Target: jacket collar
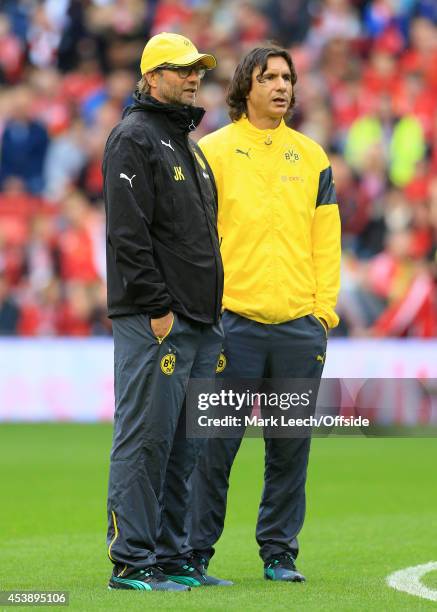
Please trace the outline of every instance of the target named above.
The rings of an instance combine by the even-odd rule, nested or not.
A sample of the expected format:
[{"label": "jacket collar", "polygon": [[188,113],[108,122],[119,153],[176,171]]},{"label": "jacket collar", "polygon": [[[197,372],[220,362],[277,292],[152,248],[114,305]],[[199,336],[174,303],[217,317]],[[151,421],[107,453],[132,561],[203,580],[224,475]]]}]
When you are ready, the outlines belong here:
[{"label": "jacket collar", "polygon": [[144,111],[158,113],[166,117],[175,130],[182,132],[187,133],[197,128],[206,112],[203,108],[194,106],[165,104],[161,102],[149,95],[140,94],[137,90],[134,95],[134,103],[123,111],[123,117],[128,115],[133,112]]},{"label": "jacket collar", "polygon": [[279,143],[283,134],[286,132],[287,128],[283,118],[278,127],[273,129],[260,129],[254,126],[244,114],[240,119],[235,122],[236,127],[243,132],[254,144],[265,145],[275,145]]}]

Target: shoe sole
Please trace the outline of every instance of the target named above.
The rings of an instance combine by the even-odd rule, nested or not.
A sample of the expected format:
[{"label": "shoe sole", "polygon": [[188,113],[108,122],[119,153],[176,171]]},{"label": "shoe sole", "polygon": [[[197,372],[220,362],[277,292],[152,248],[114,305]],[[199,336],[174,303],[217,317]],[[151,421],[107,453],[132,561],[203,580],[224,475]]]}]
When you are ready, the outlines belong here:
[{"label": "shoe sole", "polygon": [[290,582],[303,583],[307,580],[304,577],[300,578],[299,577],[289,578],[272,578],[268,576],[264,575],[264,579],[269,581],[284,582]]},{"label": "shoe sole", "polygon": [[169,588],[161,589],[152,587],[146,583],[141,583],[147,585],[144,587],[138,587],[138,588],[126,586],[116,586],[108,584],[107,590],[120,590],[141,591],[145,591],[149,592],[153,591],[172,592],[189,592],[191,589],[191,587],[187,585],[183,585],[188,588],[182,589]]}]

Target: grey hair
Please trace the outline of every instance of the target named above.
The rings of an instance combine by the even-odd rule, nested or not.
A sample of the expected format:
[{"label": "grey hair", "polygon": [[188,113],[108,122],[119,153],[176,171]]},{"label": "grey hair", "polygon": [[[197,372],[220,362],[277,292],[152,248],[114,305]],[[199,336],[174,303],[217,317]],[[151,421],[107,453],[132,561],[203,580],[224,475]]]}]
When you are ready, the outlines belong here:
[{"label": "grey hair", "polygon": [[137,81],[136,87],[140,94],[149,94],[151,89],[146,77],[145,73],[138,82]]}]

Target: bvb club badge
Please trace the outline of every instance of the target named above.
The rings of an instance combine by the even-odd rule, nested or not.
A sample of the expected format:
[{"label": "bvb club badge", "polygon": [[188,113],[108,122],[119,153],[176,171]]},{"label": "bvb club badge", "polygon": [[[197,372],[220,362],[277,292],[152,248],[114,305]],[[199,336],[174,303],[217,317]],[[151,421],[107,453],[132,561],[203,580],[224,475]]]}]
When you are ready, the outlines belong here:
[{"label": "bvb club badge", "polygon": [[227,360],[224,354],[222,353],[221,353],[218,360],[216,371],[216,373],[221,373],[225,369],[227,362]]},{"label": "bvb club badge", "polygon": [[169,353],[164,356],[161,360],[160,364],[161,370],[164,374],[169,376],[173,374],[175,367],[176,360],[176,356],[173,354]]}]

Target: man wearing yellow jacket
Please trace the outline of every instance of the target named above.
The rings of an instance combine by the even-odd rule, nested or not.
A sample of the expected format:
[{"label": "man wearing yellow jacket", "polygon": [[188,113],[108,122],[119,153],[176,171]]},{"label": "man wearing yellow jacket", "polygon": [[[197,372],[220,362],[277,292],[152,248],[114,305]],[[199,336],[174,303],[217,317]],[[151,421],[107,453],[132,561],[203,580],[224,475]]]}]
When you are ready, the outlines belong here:
[{"label": "man wearing yellow jacket", "polygon": [[[285,50],[275,47],[255,48],[240,63],[233,77],[227,100],[232,123],[203,138],[199,143],[213,171],[218,191],[218,227],[225,273],[223,323],[225,331],[224,358],[220,363],[221,376],[234,379],[291,378],[321,378],[324,363],[328,330],[339,323],[334,309],[339,289],[340,265],[340,220],[331,168],[327,156],[318,144],[285,124],[284,118],[294,105],[294,88],[297,78],[291,57]],[[303,581],[304,577],[295,567],[298,550],[297,536],[303,524],[305,512],[305,486],[310,440],[306,438],[266,438],[265,486],[260,506],[256,533],[266,580]],[[193,479],[195,497],[191,543],[199,564],[206,569],[223,529],[230,470],[242,438],[208,439]]]}]

